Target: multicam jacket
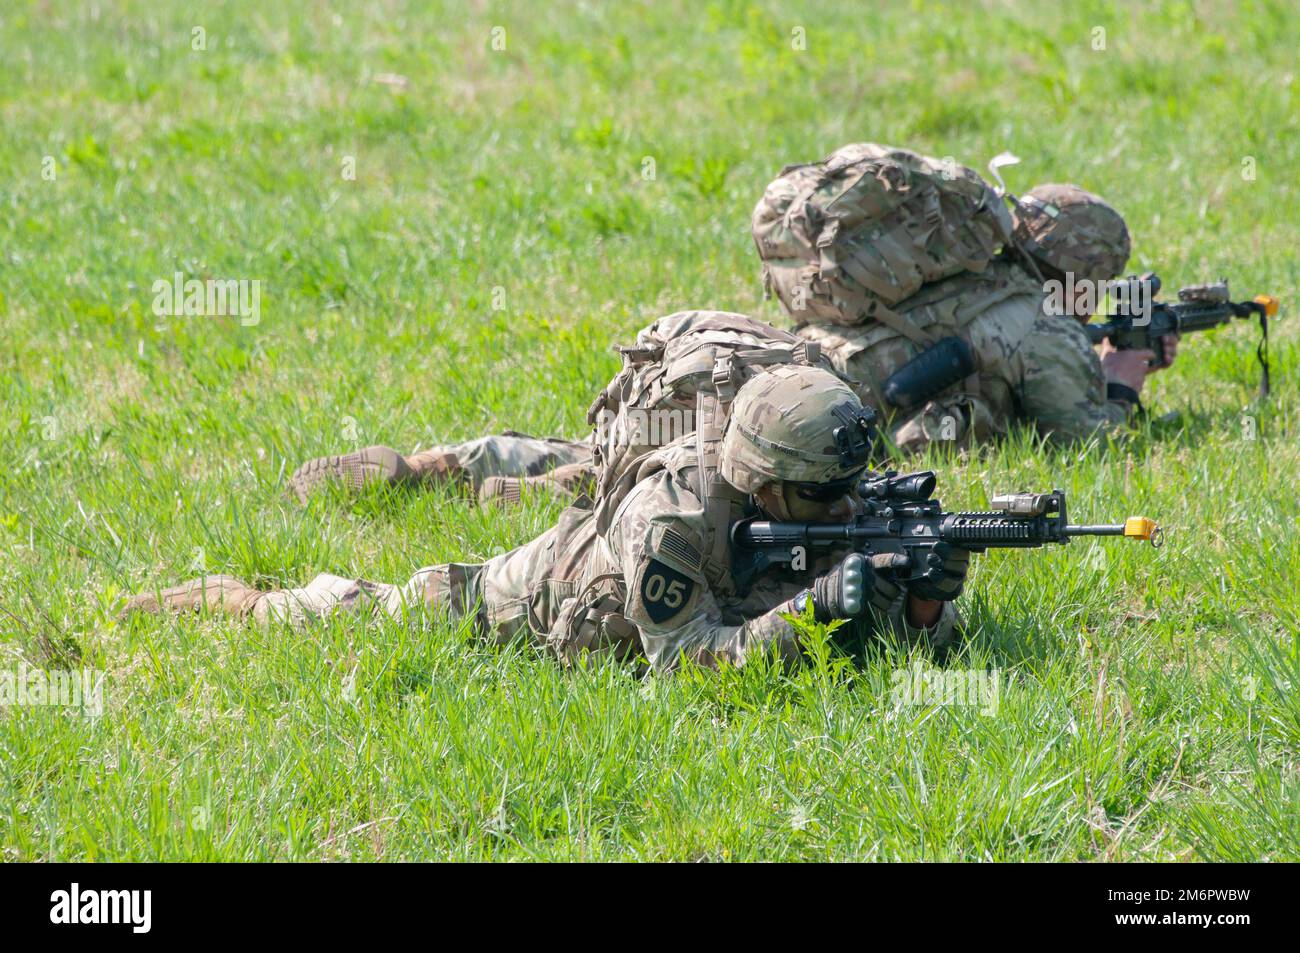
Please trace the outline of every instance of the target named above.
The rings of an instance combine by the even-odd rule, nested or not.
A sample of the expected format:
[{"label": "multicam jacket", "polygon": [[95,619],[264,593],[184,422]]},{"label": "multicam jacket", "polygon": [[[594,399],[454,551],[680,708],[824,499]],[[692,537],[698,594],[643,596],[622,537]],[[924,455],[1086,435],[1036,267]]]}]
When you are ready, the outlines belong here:
[{"label": "multicam jacket", "polygon": [[[854,382],[862,401],[885,413],[897,447],[906,452],[917,452],[933,441],[948,441],[959,447],[1004,435],[1015,421],[1030,424],[1046,437],[1058,441],[1084,439],[1096,433],[1110,431],[1127,420],[1132,409],[1128,403],[1108,400],[1106,384],[1099,360],[1077,319],[1046,313],[1041,283],[1013,260],[1000,259],[978,274],[963,274],[926,287],[897,310],[904,323],[875,323],[852,327],[819,324],[800,327],[795,334],[819,345],[838,373]],[[976,356],[976,373],[907,414],[889,413],[880,395],[884,380],[933,341],[948,335],[963,336]]]}]

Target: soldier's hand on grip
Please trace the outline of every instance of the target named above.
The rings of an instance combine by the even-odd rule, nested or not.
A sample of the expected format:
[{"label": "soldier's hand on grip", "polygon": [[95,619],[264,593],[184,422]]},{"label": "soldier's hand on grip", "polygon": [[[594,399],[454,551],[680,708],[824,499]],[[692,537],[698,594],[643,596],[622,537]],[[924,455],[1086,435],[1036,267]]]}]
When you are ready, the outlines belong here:
[{"label": "soldier's hand on grip", "polygon": [[1171,367],[1177,355],[1178,345],[1180,337],[1177,333],[1163,336],[1161,343],[1163,362],[1157,364],[1150,369],[1153,371],[1162,370]]},{"label": "soldier's hand on grip", "polygon": [[812,598],[816,620],[823,623],[838,619],[849,619],[861,616],[869,606],[881,612],[888,611],[901,590],[882,575],[875,573],[862,554],[854,553],[849,555],[833,570],[820,576],[797,604],[802,609],[806,598]]},{"label": "soldier's hand on grip", "polygon": [[1100,361],[1106,381],[1120,384],[1136,393],[1140,394],[1147,376],[1151,369],[1151,362],[1155,360],[1155,352],[1144,349],[1118,349],[1104,341],[1100,349]]},{"label": "soldier's hand on grip", "polygon": [[861,554],[853,553],[848,556],[834,569],[818,577],[796,604],[802,611],[808,598],[812,598],[814,617],[818,622],[825,623],[837,619],[853,618],[861,614],[864,602],[864,593],[868,577],[874,575]]},{"label": "soldier's hand on grip", "polygon": [[918,564],[913,566],[913,581],[909,582],[908,590],[912,595],[922,599],[945,601],[954,600],[961,594],[968,571],[971,553],[967,550],[945,542],[936,542],[923,556],[917,555]]}]

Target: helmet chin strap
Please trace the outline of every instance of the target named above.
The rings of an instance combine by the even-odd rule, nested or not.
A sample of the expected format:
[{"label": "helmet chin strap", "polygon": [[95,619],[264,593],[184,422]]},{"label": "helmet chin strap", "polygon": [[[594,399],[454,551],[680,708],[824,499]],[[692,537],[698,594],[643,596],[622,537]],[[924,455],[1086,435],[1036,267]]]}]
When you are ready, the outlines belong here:
[{"label": "helmet chin strap", "polygon": [[[793,517],[789,511],[785,496],[784,483],[774,481],[766,484],[757,491],[751,495],[756,506],[761,512],[777,521],[792,521]],[[765,504],[764,499],[771,499],[774,503],[770,506]]]}]

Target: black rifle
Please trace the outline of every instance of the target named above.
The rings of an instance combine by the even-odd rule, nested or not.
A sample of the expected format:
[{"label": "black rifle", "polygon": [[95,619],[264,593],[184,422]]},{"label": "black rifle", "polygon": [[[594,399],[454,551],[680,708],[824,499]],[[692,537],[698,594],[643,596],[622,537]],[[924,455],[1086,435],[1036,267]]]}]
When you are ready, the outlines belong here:
[{"label": "black rifle", "polygon": [[944,512],[940,502],[931,498],[937,481],[933,470],[901,475],[892,472],[863,482],[859,489],[866,511],[851,521],[838,523],[784,522],[750,519],[737,522],[732,531],[732,541],[754,564],[746,567],[746,576],[772,564],[795,562],[810,549],[847,545],[868,557],[874,570],[887,571],[903,583],[936,578],[943,570],[927,558],[937,543],[946,542],[978,553],[993,548],[1037,548],[1049,543],[1067,543],[1075,536],[1121,536],[1147,540],[1158,547],[1162,533],[1152,520],[1132,516],[1123,523],[1110,525],[1074,525],[1068,522],[1064,491],[1013,494],[994,497],[989,512]]},{"label": "black rifle", "polygon": [[1279,301],[1275,296],[1260,295],[1249,301],[1231,302],[1226,279],[1215,284],[1187,286],[1178,292],[1178,304],[1153,301],[1161,289],[1161,281],[1153,272],[1126,279],[1119,288],[1117,313],[1100,322],[1084,325],[1090,340],[1094,345],[1106,339],[1119,349],[1149,349],[1157,356],[1154,366],[1164,366],[1167,362],[1164,345],[1165,336],[1207,330],[1228,323],[1235,318],[1259,317],[1262,336],[1256,353],[1261,366],[1260,396],[1266,398],[1269,392],[1268,318],[1277,314]]}]

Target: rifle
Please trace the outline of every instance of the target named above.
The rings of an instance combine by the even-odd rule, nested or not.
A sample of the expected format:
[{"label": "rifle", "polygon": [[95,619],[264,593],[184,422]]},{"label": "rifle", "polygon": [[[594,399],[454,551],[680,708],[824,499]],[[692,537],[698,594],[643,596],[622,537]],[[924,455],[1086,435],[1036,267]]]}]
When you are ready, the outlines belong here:
[{"label": "rifle", "polygon": [[[1280,301],[1272,295],[1259,295],[1249,301],[1231,302],[1226,279],[1214,284],[1193,285],[1179,290],[1177,304],[1153,301],[1161,289],[1161,280],[1154,273],[1148,272],[1143,275],[1129,278],[1121,285],[1117,313],[1102,322],[1085,324],[1085,329],[1092,345],[1108,339],[1118,349],[1150,349],[1156,354],[1156,367],[1167,363],[1164,345],[1164,336],[1207,330],[1228,323],[1234,318],[1259,317],[1262,337],[1256,353],[1261,367],[1260,397],[1268,397],[1270,386],[1268,347],[1268,318],[1277,314]],[[1134,307],[1130,304],[1138,294],[1146,297],[1146,306]]]},{"label": "rifle", "polygon": [[866,510],[848,523],[781,522],[752,519],[737,521],[732,530],[732,542],[754,562],[740,574],[747,576],[773,564],[794,562],[803,550],[848,544],[868,558],[874,571],[891,571],[900,582],[914,582],[938,577],[943,572],[926,558],[937,543],[946,542],[977,553],[996,548],[1037,548],[1049,543],[1067,544],[1074,537],[1119,536],[1149,541],[1158,548],[1162,533],[1151,519],[1130,516],[1123,524],[1077,525],[1068,522],[1064,490],[1056,489],[1049,493],[1017,493],[993,497],[989,512],[944,512],[939,501],[932,498],[937,480],[933,470],[900,475],[892,472],[863,481],[858,490]]}]

